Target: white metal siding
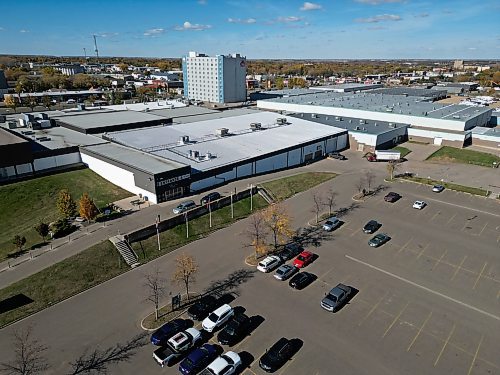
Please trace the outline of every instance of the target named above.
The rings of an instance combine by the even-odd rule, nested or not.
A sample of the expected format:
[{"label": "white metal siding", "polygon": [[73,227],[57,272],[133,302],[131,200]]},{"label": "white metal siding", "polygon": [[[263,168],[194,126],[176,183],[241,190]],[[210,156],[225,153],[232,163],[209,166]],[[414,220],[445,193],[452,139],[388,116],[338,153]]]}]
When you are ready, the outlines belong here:
[{"label": "white metal siding", "polygon": [[464,141],[465,137],[465,134],[450,133],[444,132],[427,130],[423,129],[412,128],[408,128],[408,136],[415,136],[429,138],[431,139],[436,138],[442,138],[443,140],[456,141]]},{"label": "white metal siding", "polygon": [[301,162],[301,150],[299,147],[298,149],[294,149],[288,152],[288,165],[289,167],[300,164]]},{"label": "white metal siding", "polygon": [[372,134],[355,132],[354,131],[350,133],[351,135],[358,143],[366,145],[375,147],[377,143],[377,136]]},{"label": "white metal siding", "polygon": [[337,137],[337,150],[341,150],[347,147],[348,139],[348,134],[344,134]]},{"label": "white metal siding", "polygon": [[252,165],[251,163],[249,164],[242,165],[237,167],[237,177],[239,178],[253,174],[252,173]]},{"label": "white metal siding", "polygon": [[321,146],[321,151],[323,151],[323,142],[318,142],[304,147],[304,155],[306,154],[313,153],[313,154],[317,151],[318,151],[317,147],[320,146]]},{"label": "white metal siding", "polygon": [[337,137],[330,139],[328,139],[326,144],[326,148],[325,152],[328,153],[338,150],[337,147]]}]

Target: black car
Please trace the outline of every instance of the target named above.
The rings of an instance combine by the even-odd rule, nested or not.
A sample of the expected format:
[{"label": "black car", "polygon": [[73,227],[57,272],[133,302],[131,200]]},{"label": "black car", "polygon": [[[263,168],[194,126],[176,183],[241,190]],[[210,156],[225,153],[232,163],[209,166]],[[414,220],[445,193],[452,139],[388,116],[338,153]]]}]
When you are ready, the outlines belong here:
[{"label": "black car", "polygon": [[374,220],[370,220],[363,228],[363,232],[366,233],[371,234],[378,230],[380,228],[381,224]]},{"label": "black car", "polygon": [[210,193],[202,198],[201,197],[200,204],[202,205],[209,204],[207,203],[212,202],[221,198],[221,195],[217,192],[212,192]]},{"label": "black car", "polygon": [[316,276],[310,273],[306,272],[300,272],[294,276],[290,279],[289,284],[292,288],[300,290],[304,288],[311,283],[316,279]]},{"label": "black car", "polygon": [[400,199],[401,197],[402,196],[395,192],[389,192],[384,198],[385,201],[388,202],[393,203]]},{"label": "black car", "polygon": [[277,255],[284,261],[292,259],[302,252],[303,248],[298,244],[294,243],[290,243],[286,245],[285,245],[283,249]]},{"label": "black car", "polygon": [[328,157],[331,158],[341,160],[346,160],[346,157],[338,152],[330,152],[332,153],[328,153]]},{"label": "black car", "polygon": [[217,300],[214,296],[208,295],[203,297],[194,304],[187,310],[189,317],[195,320],[202,320],[208,316],[208,314],[217,308]]},{"label": "black car", "polygon": [[172,337],[176,334],[190,327],[191,325],[189,320],[179,319],[175,319],[167,323],[162,326],[152,334],[151,339],[151,343],[157,346],[161,346],[165,345],[168,339]]},{"label": "black car", "polygon": [[281,338],[268,350],[262,356],[259,361],[259,365],[264,371],[269,372],[274,372],[282,366],[293,356],[294,352],[294,346],[292,340],[288,340],[287,338]]},{"label": "black car", "polygon": [[217,337],[218,342],[223,345],[227,345],[231,346],[235,344],[245,336],[248,332],[250,325],[251,320],[248,316],[243,313],[238,313],[234,317],[227,325],[222,331],[220,331]]}]

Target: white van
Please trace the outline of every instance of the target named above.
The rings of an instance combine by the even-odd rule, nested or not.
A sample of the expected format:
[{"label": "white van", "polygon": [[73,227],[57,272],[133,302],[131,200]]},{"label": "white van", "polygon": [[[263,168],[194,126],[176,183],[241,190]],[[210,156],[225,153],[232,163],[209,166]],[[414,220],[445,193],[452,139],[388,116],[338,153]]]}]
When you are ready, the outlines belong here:
[{"label": "white van", "polygon": [[202,325],[203,329],[208,332],[211,332],[217,328],[221,326],[231,318],[234,316],[234,311],[232,307],[228,304],[224,304],[209,314],[209,316],[203,320]]}]

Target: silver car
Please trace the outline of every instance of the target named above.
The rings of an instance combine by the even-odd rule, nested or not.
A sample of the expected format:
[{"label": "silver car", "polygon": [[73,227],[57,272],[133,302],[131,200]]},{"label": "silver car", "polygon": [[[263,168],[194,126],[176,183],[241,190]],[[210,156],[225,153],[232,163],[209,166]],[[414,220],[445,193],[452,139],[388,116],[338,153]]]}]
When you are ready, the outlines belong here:
[{"label": "silver car", "polygon": [[340,226],[340,220],[336,217],[331,217],[324,223],[323,228],[326,231],[331,231],[335,229]]},{"label": "silver car", "polygon": [[279,280],[283,281],[294,275],[298,270],[299,269],[291,265],[285,264],[284,264],[277,269],[274,275],[275,278]]},{"label": "silver car", "polygon": [[187,201],[181,202],[178,206],[173,209],[173,213],[175,214],[179,214],[189,210],[196,207],[196,205],[194,201],[193,200],[189,200]]}]

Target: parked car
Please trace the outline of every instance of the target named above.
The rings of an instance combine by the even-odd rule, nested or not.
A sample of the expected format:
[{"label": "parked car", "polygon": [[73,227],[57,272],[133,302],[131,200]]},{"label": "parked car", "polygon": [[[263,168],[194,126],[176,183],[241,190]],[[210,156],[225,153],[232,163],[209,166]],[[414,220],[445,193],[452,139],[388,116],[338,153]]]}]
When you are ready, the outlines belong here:
[{"label": "parked car", "polygon": [[292,340],[283,337],[276,342],[272,347],[263,354],[259,361],[259,365],[264,371],[269,372],[274,372],[282,366],[293,356],[294,352],[294,346]]},{"label": "parked car", "polygon": [[173,209],[173,213],[175,214],[179,214],[189,210],[197,206],[193,200],[189,200],[187,201],[181,202],[178,206]]},{"label": "parked car", "polygon": [[281,281],[283,281],[287,279],[293,275],[297,272],[298,272],[298,268],[291,265],[285,264],[284,264],[277,269],[274,275],[275,278]]},{"label": "parked car", "polygon": [[154,345],[161,346],[166,344],[167,340],[176,334],[190,327],[189,320],[179,319],[175,319],[163,325],[152,334],[151,339],[151,343]]},{"label": "parked car", "polygon": [[401,197],[402,196],[395,192],[389,192],[384,198],[385,201],[388,202],[393,203],[400,199]]},{"label": "parked car", "polygon": [[292,259],[298,255],[304,249],[299,244],[295,243],[289,243],[284,246],[283,250],[280,251],[277,255],[284,261]]},{"label": "parked car", "polygon": [[257,270],[266,273],[271,271],[275,268],[281,263],[281,259],[280,257],[275,255],[272,255],[267,257],[258,263]]},{"label": "parked car", "polygon": [[200,203],[202,205],[209,204],[207,203],[212,202],[221,198],[221,195],[217,192],[212,192],[201,198]]},{"label": "parked car", "polygon": [[323,225],[323,229],[326,231],[331,231],[339,227],[341,223],[339,219],[336,217],[330,217]]},{"label": "parked car", "polygon": [[432,189],[432,191],[438,193],[439,193],[446,189],[445,188],[443,185],[434,185]]},{"label": "parked car", "polygon": [[187,312],[190,318],[197,320],[201,320],[207,317],[210,312],[214,310],[217,306],[217,300],[214,296],[208,295],[201,297],[198,301],[188,308]]},{"label": "parked car", "polygon": [[418,200],[414,202],[413,207],[413,208],[421,210],[422,209],[427,205],[425,201]]},{"label": "parked car", "polygon": [[370,220],[363,228],[363,232],[369,234],[371,234],[377,231],[381,226],[381,224],[374,220]]},{"label": "parked car", "polygon": [[156,349],[153,353],[153,357],[158,364],[162,367],[169,365],[176,359],[184,355],[202,339],[200,331],[194,328],[189,328],[184,331],[180,332],[168,339],[166,345]]},{"label": "parked car", "polygon": [[327,154],[327,156],[330,158],[341,160],[346,160],[346,157],[338,152],[332,152]]},{"label": "parked car", "polygon": [[180,363],[179,368],[180,372],[185,375],[189,375],[196,374],[202,370],[216,358],[218,354],[217,351],[217,346],[212,344],[204,344],[203,346],[194,350]]},{"label": "parked car", "polygon": [[386,234],[384,233],[380,233],[376,235],[371,239],[369,240],[368,245],[372,247],[378,247],[384,244],[390,240],[391,238]]},{"label": "parked car", "polygon": [[331,289],[329,293],[325,294],[325,296],[321,302],[321,307],[326,310],[333,312],[337,311],[348,299],[352,292],[352,288],[340,283],[335,287]]},{"label": "parked car", "polygon": [[202,325],[203,329],[208,332],[212,332],[219,327],[225,324],[228,320],[234,316],[234,311],[232,307],[228,304],[224,304],[215,310],[211,313],[203,320]]},{"label": "parked car", "polygon": [[294,260],[293,265],[298,268],[302,268],[306,266],[313,261],[314,257],[314,254],[308,251],[304,251]]},{"label": "parked car", "polygon": [[236,353],[232,351],[228,351],[216,359],[210,364],[208,365],[206,369],[198,375],[230,375],[235,374],[237,369],[242,363],[240,356]]},{"label": "parked car", "polygon": [[250,326],[251,321],[249,317],[243,313],[238,313],[233,318],[226,326],[223,330],[218,333],[217,339],[220,344],[232,346],[244,337],[248,333]]},{"label": "parked car", "polygon": [[308,285],[312,283],[316,278],[316,276],[310,273],[306,272],[300,272],[292,277],[289,282],[290,286],[295,289],[300,290],[304,288]]}]

